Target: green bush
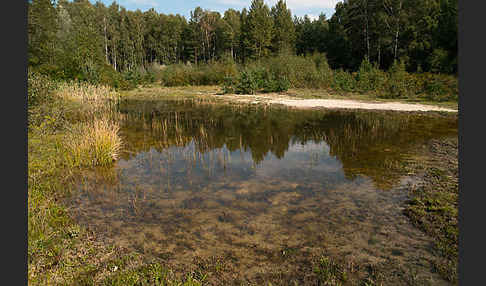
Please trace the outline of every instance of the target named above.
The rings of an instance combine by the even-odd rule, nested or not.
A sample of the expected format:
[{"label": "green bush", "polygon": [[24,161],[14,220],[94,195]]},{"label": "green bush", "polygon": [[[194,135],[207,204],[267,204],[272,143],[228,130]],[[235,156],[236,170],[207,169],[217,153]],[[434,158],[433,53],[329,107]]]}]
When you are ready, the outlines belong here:
[{"label": "green bush", "polygon": [[395,61],[390,68],[388,72],[388,78],[385,89],[385,92],[380,95],[380,97],[387,98],[406,98],[414,94],[413,90],[409,89],[411,83],[409,74],[406,72],[404,63],[400,61]]},{"label": "green bush", "polygon": [[426,73],[414,75],[414,78],[416,78],[416,85],[417,93],[429,100],[438,101],[444,101],[448,100],[457,101],[458,99],[458,82],[456,77],[449,75]]},{"label": "green bush", "polygon": [[239,94],[255,94],[255,93],[258,89],[258,80],[255,75],[255,72],[254,72],[250,70],[245,70],[240,73],[240,75],[236,87],[235,91]]},{"label": "green bush", "polygon": [[224,78],[222,89],[223,87],[223,93],[226,94],[230,93],[234,93],[236,89],[237,80],[233,77],[232,76],[228,76]]},{"label": "green bush", "polygon": [[238,94],[254,94],[258,91],[265,92],[278,92],[287,91],[290,86],[290,82],[285,75],[279,75],[271,71],[270,69],[254,65],[245,68],[240,72],[238,77],[227,77],[224,82],[223,87],[223,93],[230,93],[234,92]]},{"label": "green bush", "polygon": [[53,80],[49,77],[29,69],[28,74],[28,93],[27,97],[28,103],[28,108],[33,107],[44,103],[53,101],[53,93],[57,86],[57,82]]},{"label": "green bush", "polygon": [[59,130],[63,130],[68,121],[67,115],[68,111],[65,106],[61,100],[54,100],[54,101],[41,104],[32,108],[28,109],[28,129],[37,132],[40,134],[51,134]]},{"label": "green bush", "polygon": [[66,108],[55,95],[55,92],[59,85],[59,82],[53,80],[49,77],[33,71],[29,69],[28,74],[28,92],[27,96],[28,104],[27,116],[29,129],[39,131],[45,134],[53,132],[63,127],[66,122]]},{"label": "green bush", "polygon": [[272,74],[274,74],[279,78],[287,78],[291,86],[295,88],[306,88],[304,87],[316,88],[323,87],[323,82],[320,74],[315,62],[309,57],[304,57],[289,55],[280,55],[280,56],[269,58],[261,61],[261,65],[268,68]]},{"label": "green bush", "polygon": [[160,76],[162,85],[167,86],[186,86],[191,85],[195,86],[200,85],[218,85],[223,84],[225,77],[236,76],[238,73],[235,62],[220,63],[216,62],[215,63],[205,64],[197,66],[192,65],[176,64],[168,66],[162,70]]},{"label": "green bush", "polygon": [[339,69],[334,72],[333,83],[332,81],[332,86],[335,90],[348,92],[353,91],[356,87],[356,81],[352,74],[341,69]]},{"label": "green bush", "polygon": [[384,91],[387,80],[387,74],[379,69],[376,65],[371,64],[366,57],[362,62],[359,70],[357,74],[357,84],[356,88],[362,93],[369,92],[380,95]]},{"label": "green bush", "polygon": [[[383,71],[367,59],[363,60],[359,70],[353,73],[340,69],[334,71],[330,69],[325,53],[316,53],[304,56],[298,56],[287,54],[281,54],[273,57],[263,58],[257,61],[248,62],[243,66],[237,66],[231,57],[224,57],[219,62],[197,65],[176,64],[165,67],[159,66],[150,68],[154,71],[135,81],[152,81],[159,77],[163,86],[214,85],[221,85],[224,93],[236,93],[253,94],[257,92],[281,92],[292,88],[332,88],[336,91],[370,93],[382,98],[410,98],[421,97],[436,101],[449,100],[458,100],[457,78],[453,76],[436,74],[409,74],[405,69],[404,63],[398,61],[394,63],[388,71]],[[132,87],[133,79],[128,76],[114,84],[128,89]]]},{"label": "green bush", "polygon": [[275,85],[273,89],[273,91],[279,92],[283,92],[288,90],[290,87],[290,81],[285,77],[287,76],[282,76],[275,80]]}]

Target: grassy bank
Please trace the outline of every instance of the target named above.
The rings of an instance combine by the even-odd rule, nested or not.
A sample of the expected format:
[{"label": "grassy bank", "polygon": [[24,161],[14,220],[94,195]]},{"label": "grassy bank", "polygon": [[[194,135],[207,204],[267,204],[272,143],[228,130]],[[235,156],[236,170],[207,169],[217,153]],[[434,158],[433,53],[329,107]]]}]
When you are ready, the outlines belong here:
[{"label": "grassy bank", "polygon": [[[269,97],[275,97],[282,96],[297,99],[344,99],[355,100],[365,102],[390,102],[413,103],[436,106],[458,110],[458,103],[455,101],[443,101],[439,102],[422,98],[417,98],[411,99],[405,98],[389,99],[379,98],[371,94],[363,94],[351,92],[337,92],[331,89],[290,88],[289,90],[283,92],[265,93],[258,93],[254,96],[262,95]],[[123,98],[153,99],[162,98],[174,98],[179,97],[188,98],[227,99],[230,94],[226,94],[224,98],[219,95],[224,95],[222,87],[216,85],[196,86],[184,86],[166,87],[155,84],[145,85],[132,90],[120,92]]]},{"label": "grassy bank", "polygon": [[111,88],[73,83],[56,83],[42,76],[32,75],[29,80],[28,175],[28,285],[152,285],[156,284],[171,285],[201,285],[201,281],[194,278],[190,273],[185,277],[179,278],[156,262],[145,261],[141,255],[133,253],[102,243],[96,234],[74,222],[62,202],[74,188],[74,178],[78,172],[100,165],[109,165],[117,156],[121,142],[117,132],[116,114],[109,112],[117,94]]},{"label": "grassy bank", "polygon": [[411,199],[406,206],[405,213],[410,219],[412,223],[429,235],[435,238],[435,246],[440,258],[435,265],[436,271],[440,273],[443,277],[452,282],[457,283],[458,247],[458,197],[459,193],[458,184],[458,138],[450,138],[452,139],[430,141],[425,159],[419,161],[411,166],[411,171],[420,175],[423,179],[423,184],[417,188],[410,189],[410,193]]}]

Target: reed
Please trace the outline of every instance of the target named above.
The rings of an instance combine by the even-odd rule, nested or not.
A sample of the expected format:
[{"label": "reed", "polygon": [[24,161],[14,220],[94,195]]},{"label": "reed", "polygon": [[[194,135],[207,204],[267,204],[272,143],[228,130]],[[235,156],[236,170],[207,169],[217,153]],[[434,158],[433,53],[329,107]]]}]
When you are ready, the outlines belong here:
[{"label": "reed", "polygon": [[88,83],[82,82],[64,82],[58,85],[57,91],[57,95],[63,98],[68,99],[76,99],[80,100],[84,102],[94,101],[98,101],[106,99],[118,99],[120,94],[112,88],[108,86],[102,85],[93,85]]}]

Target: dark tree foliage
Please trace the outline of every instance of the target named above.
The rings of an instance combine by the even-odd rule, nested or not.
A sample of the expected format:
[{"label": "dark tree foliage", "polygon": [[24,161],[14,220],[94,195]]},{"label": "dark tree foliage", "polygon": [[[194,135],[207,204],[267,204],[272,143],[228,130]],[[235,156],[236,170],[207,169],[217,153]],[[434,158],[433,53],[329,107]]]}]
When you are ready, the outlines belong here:
[{"label": "dark tree foliage", "polygon": [[287,8],[286,4],[283,0],[279,0],[274,7],[271,8],[271,16],[272,16],[274,25],[272,41],[272,50],[274,53],[283,52],[293,53],[295,48],[295,28],[292,19],[291,11]]},{"label": "dark tree foliage", "polygon": [[268,55],[270,50],[272,38],[273,26],[273,20],[270,14],[270,10],[263,0],[253,0],[250,7],[242,33],[244,48],[249,56],[254,59],[257,59]]},{"label": "dark tree foliage", "polygon": [[155,65],[165,65],[190,62],[196,65],[230,58],[239,63],[284,52],[303,56],[317,52],[325,53],[332,68],[356,71],[365,58],[381,69],[387,70],[398,60],[403,63],[409,72],[457,73],[457,0],[348,0],[337,3],[334,14],[328,20],[323,13],[316,19],[292,16],[284,0],[280,0],[272,7],[268,7],[263,0],[252,0],[251,6],[240,11],[229,9],[223,14],[197,7],[192,11],[189,20],[180,15],[167,15],[159,13],[152,9],[145,11],[130,11],[114,2],[106,7],[101,1],[94,4],[87,0],[33,0],[28,2],[28,53],[29,67],[45,74],[64,79],[76,79],[116,84],[120,76],[144,71]]}]

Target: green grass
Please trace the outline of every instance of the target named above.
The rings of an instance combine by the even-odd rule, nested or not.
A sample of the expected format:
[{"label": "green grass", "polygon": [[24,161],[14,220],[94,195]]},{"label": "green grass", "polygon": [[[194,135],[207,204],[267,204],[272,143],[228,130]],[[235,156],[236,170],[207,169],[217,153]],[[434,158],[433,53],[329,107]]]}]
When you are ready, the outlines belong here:
[{"label": "green grass", "polygon": [[314,267],[314,271],[318,278],[319,284],[326,285],[341,285],[347,281],[347,273],[343,266],[326,257],[320,257],[318,264]]},{"label": "green grass", "polygon": [[117,159],[122,145],[122,141],[119,135],[119,127],[118,123],[110,121],[109,119],[103,118],[88,122],[84,122],[73,126],[69,131],[66,137],[64,145],[66,148],[66,160],[68,164],[76,167],[83,166],[105,166],[110,164]]},{"label": "green grass", "polygon": [[431,236],[435,238],[435,247],[439,254],[440,259],[434,263],[435,269],[439,273],[446,279],[457,284],[458,242],[458,191],[458,161],[457,138],[430,142],[428,159],[419,161],[415,165],[410,167],[413,172],[420,173],[424,180],[424,184],[410,191],[411,198],[406,207],[405,213],[415,225]]}]

